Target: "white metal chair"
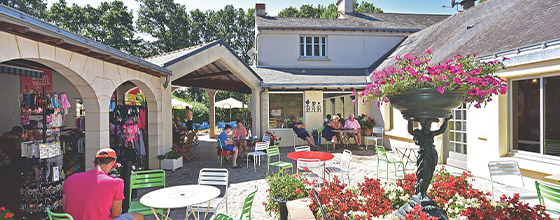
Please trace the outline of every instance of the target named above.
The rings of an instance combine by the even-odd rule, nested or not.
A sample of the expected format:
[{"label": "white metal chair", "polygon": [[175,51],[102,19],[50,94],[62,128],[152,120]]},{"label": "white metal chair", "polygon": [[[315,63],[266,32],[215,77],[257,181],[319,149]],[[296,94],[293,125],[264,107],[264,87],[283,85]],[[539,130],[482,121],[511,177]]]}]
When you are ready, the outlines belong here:
[{"label": "white metal chair", "polygon": [[[372,134],[372,136],[370,137],[366,137],[366,145],[365,143],[366,150],[370,141],[372,141],[374,142],[373,146],[377,145],[377,141],[380,140],[381,140],[381,146],[383,146],[383,145],[384,127],[373,127]],[[376,135],[380,135],[381,136],[376,136]]]},{"label": "white metal chair", "polygon": [[523,178],[520,171],[518,163],[515,161],[490,161],[488,164],[490,179],[491,179],[492,195],[493,200],[494,198],[494,188],[496,188],[510,196],[518,192],[520,199],[534,199],[538,198],[537,193],[534,191],[524,188],[524,183]]},{"label": "white metal chair", "polygon": [[307,159],[301,158],[297,160],[297,167],[298,171],[302,173],[310,182],[317,180],[317,185],[322,183],[320,182],[324,179],[321,174],[322,174],[321,170],[322,162],[318,159]]},{"label": "white metal chair", "polygon": [[295,152],[306,151],[310,151],[310,149],[311,151],[310,146],[298,146],[294,147]]},{"label": "white metal chair", "polygon": [[260,167],[261,163],[261,156],[267,156],[266,151],[269,146],[269,142],[259,142],[255,143],[255,151],[247,154],[247,168],[249,168],[249,156],[253,156],[254,169],[256,173],[256,168],[257,160],[258,158],[258,163]]},{"label": "white metal chair", "polygon": [[202,203],[193,205],[193,211],[198,213],[198,217],[200,218],[200,212],[209,212],[216,213],[218,207],[225,199],[226,208],[226,212],[228,212],[227,198],[227,194],[229,182],[229,175],[227,169],[219,168],[204,168],[199,171],[198,185],[208,185],[212,186],[221,187],[221,188],[225,187],[223,194],[214,199],[211,200],[207,203]]},{"label": "white metal chair", "polygon": [[268,134],[264,134],[266,135],[263,135],[262,142],[266,142],[270,144],[270,136]]},{"label": "white metal chair", "polygon": [[326,167],[325,169],[327,176],[328,174],[328,179],[330,182],[330,174],[332,173],[334,174],[341,173],[342,177],[342,181],[344,184],[344,173],[346,173],[348,180],[348,184],[350,184],[350,182],[349,171],[352,154],[353,153],[349,150],[345,149],[343,152],[342,156],[339,161],[339,166]]}]

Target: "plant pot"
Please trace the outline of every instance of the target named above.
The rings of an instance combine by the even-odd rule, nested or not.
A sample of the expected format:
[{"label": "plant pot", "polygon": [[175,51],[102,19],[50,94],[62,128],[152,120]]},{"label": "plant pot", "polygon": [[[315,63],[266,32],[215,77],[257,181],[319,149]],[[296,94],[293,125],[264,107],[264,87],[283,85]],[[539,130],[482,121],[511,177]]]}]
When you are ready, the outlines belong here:
[{"label": "plant pot", "polygon": [[450,116],[451,112],[462,104],[465,98],[465,94],[462,92],[453,92],[447,91],[443,94],[439,93],[436,88],[421,88],[417,89],[411,89],[400,94],[388,97],[392,106],[400,111],[405,119],[436,118],[446,118]]},{"label": "plant pot", "polygon": [[280,200],[275,198],[271,198],[278,203],[279,213],[279,220],[288,220],[288,212],[286,204],[289,201]]},{"label": "plant pot", "polygon": [[183,167],[183,160],[181,156],[180,158],[176,159],[165,159],[161,160],[161,169],[167,170],[171,170],[173,171],[181,167]]},{"label": "plant pot", "polygon": [[362,127],[362,136],[371,136],[372,134],[373,128],[366,127]]}]

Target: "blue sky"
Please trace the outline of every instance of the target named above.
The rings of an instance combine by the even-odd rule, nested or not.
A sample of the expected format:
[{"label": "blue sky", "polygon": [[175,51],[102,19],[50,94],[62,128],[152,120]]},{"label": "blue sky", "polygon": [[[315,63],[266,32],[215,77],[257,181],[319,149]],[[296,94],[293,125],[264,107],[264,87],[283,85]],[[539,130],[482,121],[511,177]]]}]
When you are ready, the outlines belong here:
[{"label": "blue sky", "polygon": [[[267,11],[269,15],[276,15],[280,10],[290,6],[298,7],[303,4],[326,5],[337,2],[335,0],[254,0],[175,0],[175,2],[185,5],[190,10],[197,8],[201,10],[217,10],[222,8],[227,4],[231,4],[237,8],[242,8],[246,9],[254,7],[255,3],[266,3]],[[411,13],[447,14],[453,14],[457,12],[456,9],[450,8],[442,8],[442,5],[450,5],[450,0],[367,0],[376,6],[381,8],[386,12]],[[98,3],[109,0],[66,0],[69,4],[76,3],[80,5],[90,4],[95,7]],[[123,0],[129,9],[136,11],[139,9],[139,3],[134,0]],[[49,5],[59,1],[57,0],[45,0]],[[357,1],[362,2],[362,0]]]}]

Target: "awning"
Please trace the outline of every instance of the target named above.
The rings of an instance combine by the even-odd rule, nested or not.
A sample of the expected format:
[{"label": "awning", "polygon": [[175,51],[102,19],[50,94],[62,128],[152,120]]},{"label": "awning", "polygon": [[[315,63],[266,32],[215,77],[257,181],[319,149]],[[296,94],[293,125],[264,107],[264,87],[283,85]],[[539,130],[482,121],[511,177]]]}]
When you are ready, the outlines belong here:
[{"label": "awning", "polygon": [[15,66],[0,64],[0,74],[6,74],[22,76],[38,78],[42,78],[43,72],[42,70],[38,70],[29,68],[26,68]]}]

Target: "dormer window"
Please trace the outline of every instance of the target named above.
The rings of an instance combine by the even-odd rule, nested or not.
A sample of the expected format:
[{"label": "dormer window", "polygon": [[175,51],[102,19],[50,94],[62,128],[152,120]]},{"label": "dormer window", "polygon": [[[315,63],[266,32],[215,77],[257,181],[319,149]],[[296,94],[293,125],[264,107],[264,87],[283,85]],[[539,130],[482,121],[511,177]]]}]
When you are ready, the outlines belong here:
[{"label": "dormer window", "polygon": [[325,36],[317,36],[301,35],[300,38],[300,58],[323,58],[321,59],[327,58],[327,51],[326,53],[327,47],[326,48],[327,43],[327,37]]}]

